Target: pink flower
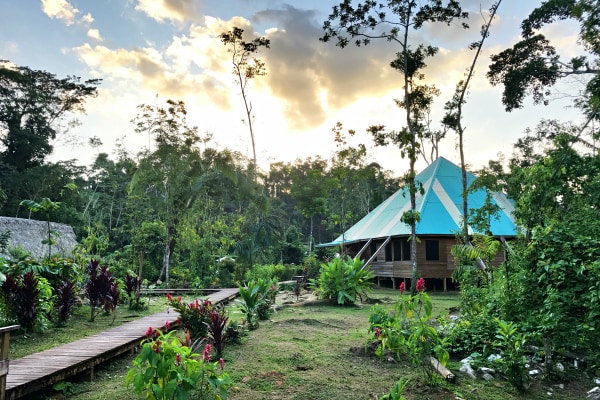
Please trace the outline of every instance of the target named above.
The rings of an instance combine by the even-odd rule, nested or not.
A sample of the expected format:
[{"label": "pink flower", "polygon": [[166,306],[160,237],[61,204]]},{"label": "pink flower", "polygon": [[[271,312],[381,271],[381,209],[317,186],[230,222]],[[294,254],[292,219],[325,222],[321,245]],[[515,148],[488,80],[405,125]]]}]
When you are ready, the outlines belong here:
[{"label": "pink flower", "polygon": [[167,319],[167,321],[165,321],[165,327],[167,331],[170,330],[170,323]]},{"label": "pink flower", "polygon": [[209,344],[208,343],[205,347],[203,354],[203,358],[206,362],[210,361],[211,345]]},{"label": "pink flower", "polygon": [[178,302],[181,302],[182,301],[182,297],[180,296],[178,296],[177,299]]},{"label": "pink flower", "polygon": [[145,335],[149,337],[150,336],[154,333],[154,330],[152,326],[150,326],[147,330],[145,334]]},{"label": "pink flower", "polygon": [[176,355],[176,363],[175,361],[176,366],[182,365],[181,364],[181,356],[178,352]]},{"label": "pink flower", "polygon": [[405,289],[405,285],[404,281],[402,282],[401,283],[399,289],[400,291],[401,296],[404,293]]},{"label": "pink flower", "polygon": [[423,277],[419,278],[416,284],[416,290],[419,291],[424,291],[425,289],[425,281]]},{"label": "pink flower", "polygon": [[376,327],[375,333],[377,337],[380,337],[381,335],[381,331],[379,327]]},{"label": "pink flower", "polygon": [[220,358],[219,360],[219,364],[222,371],[224,370],[224,363],[225,363],[223,358]]},{"label": "pink flower", "polygon": [[166,293],[168,294],[166,295],[169,302],[171,302],[173,299],[170,293]]}]

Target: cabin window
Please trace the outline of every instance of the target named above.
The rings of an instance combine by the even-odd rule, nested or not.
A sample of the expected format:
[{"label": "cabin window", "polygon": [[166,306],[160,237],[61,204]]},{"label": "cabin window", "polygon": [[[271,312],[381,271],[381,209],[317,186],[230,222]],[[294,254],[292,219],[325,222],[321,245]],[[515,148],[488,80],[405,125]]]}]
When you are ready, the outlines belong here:
[{"label": "cabin window", "polygon": [[388,242],[385,247],[385,261],[387,262],[392,261],[392,244]]},{"label": "cabin window", "polygon": [[426,253],[426,260],[433,261],[435,261],[440,260],[439,253],[439,241],[437,240],[427,240],[425,241]]},{"label": "cabin window", "polygon": [[401,242],[402,239],[394,239],[392,243],[393,243],[393,258],[395,261],[399,261],[402,260],[401,251],[402,247]]},{"label": "cabin window", "polygon": [[402,244],[402,260],[405,261],[409,261],[411,260],[410,249],[410,238],[408,237],[400,239]]}]

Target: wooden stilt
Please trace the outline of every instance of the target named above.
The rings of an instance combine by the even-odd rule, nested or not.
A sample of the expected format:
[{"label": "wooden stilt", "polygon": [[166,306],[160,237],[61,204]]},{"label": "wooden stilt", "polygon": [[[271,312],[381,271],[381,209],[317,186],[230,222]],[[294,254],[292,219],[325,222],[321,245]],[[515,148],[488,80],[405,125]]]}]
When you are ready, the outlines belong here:
[{"label": "wooden stilt", "polygon": [[446,292],[447,292],[447,278],[443,278],[443,291]]},{"label": "wooden stilt", "polygon": [[394,277],[392,277],[393,289],[396,289],[396,278]]}]

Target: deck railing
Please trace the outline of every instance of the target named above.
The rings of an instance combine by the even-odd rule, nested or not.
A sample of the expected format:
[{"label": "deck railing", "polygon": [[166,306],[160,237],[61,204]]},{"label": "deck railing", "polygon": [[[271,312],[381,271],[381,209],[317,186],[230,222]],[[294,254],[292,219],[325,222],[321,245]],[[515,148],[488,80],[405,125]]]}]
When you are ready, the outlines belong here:
[{"label": "deck railing", "polygon": [[6,382],[6,376],[8,375],[9,367],[9,354],[10,332],[14,331],[20,327],[19,325],[10,325],[12,326],[1,327],[0,330],[0,400],[5,400]]}]

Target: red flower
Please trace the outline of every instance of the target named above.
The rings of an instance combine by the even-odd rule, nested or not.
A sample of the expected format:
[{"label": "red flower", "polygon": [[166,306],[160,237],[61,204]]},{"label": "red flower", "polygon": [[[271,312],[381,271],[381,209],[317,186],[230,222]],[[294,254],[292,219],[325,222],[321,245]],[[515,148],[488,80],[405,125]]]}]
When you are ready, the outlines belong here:
[{"label": "red flower", "polygon": [[176,355],[176,360],[175,364],[178,366],[181,365],[181,356],[178,352]]},{"label": "red flower", "polygon": [[380,337],[381,335],[381,331],[379,327],[376,327],[375,333],[377,337]]},{"label": "red flower", "polygon": [[154,332],[154,330],[152,326],[150,326],[147,330],[145,334],[147,336],[151,336]]},{"label": "red flower", "polygon": [[154,352],[158,354],[160,353],[160,349],[161,341],[159,340],[157,340],[152,346]]},{"label": "red flower", "polygon": [[400,291],[401,296],[404,293],[405,289],[405,285],[404,281],[402,282],[401,283],[399,289]]},{"label": "red flower", "polygon": [[167,321],[165,321],[165,327],[167,331],[170,330],[170,323],[167,319]]},{"label": "red flower", "polygon": [[203,355],[203,359],[207,362],[210,361],[211,345],[209,344],[208,343],[205,347]]},{"label": "red flower", "polygon": [[171,302],[173,299],[170,293],[166,293],[168,294],[166,295],[169,302]]},{"label": "red flower", "polygon": [[180,296],[178,296],[177,299],[178,302],[181,302],[182,301],[182,297]]},{"label": "red flower", "polygon": [[416,284],[416,290],[419,291],[424,291],[425,289],[425,281],[423,277],[419,278]]},{"label": "red flower", "polygon": [[219,360],[219,364],[222,371],[224,370],[224,363],[225,363],[223,358],[220,358]]}]

